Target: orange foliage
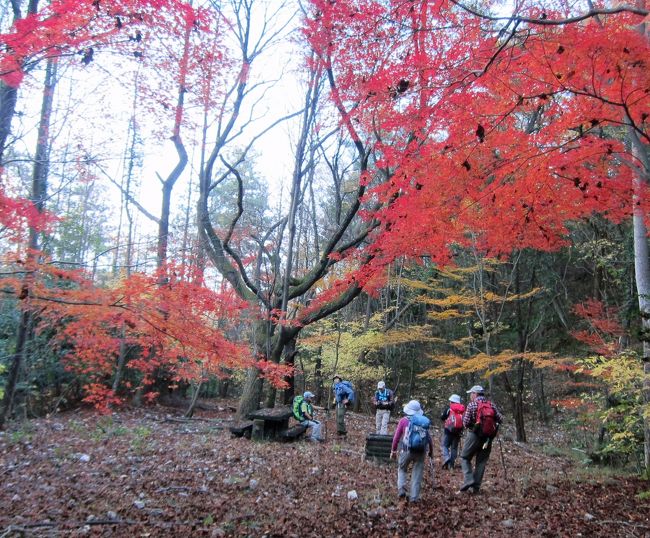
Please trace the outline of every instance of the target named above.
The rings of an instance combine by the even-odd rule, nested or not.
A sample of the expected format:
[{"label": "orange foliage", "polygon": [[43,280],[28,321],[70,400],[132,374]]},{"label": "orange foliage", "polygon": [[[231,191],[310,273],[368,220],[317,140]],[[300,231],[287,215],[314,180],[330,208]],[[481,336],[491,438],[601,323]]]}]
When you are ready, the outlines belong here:
[{"label": "orange foliage", "polygon": [[587,324],[587,328],[575,330],[570,332],[572,336],[600,355],[611,358],[620,352],[619,338],[624,335],[625,331],[618,320],[618,309],[614,307],[608,307],[596,299],[589,299],[581,304],[575,305],[573,311],[579,317]]},{"label": "orange foliage", "polygon": [[[61,356],[66,368],[80,375],[85,384],[87,401],[100,408],[120,402],[123,397],[139,387],[123,384],[117,394],[110,390],[120,354],[126,354],[125,372],[139,380],[139,386],[145,388],[154,382],[157,374],[164,371],[171,379],[197,382],[212,376],[225,376],[225,370],[248,367],[254,364],[246,345],[230,339],[227,334],[234,334],[242,313],[248,306],[229,290],[214,292],[201,285],[176,277],[183,274],[183,268],[170,266],[158,275],[133,274],[109,289],[96,288],[82,271],[65,271],[43,263],[33,262],[33,267],[25,267],[29,281],[29,292],[20,302],[21,306],[36,313],[37,331],[52,331],[52,346]],[[17,296],[25,289],[23,277],[19,276],[3,280],[5,291],[12,290]],[[269,367],[265,375],[275,384],[282,375]]]}]

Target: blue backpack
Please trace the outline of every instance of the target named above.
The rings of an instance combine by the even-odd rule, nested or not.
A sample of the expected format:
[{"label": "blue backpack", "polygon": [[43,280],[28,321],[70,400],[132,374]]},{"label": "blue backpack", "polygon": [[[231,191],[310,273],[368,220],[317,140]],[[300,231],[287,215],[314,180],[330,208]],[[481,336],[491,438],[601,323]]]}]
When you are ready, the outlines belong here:
[{"label": "blue backpack", "polygon": [[407,450],[411,452],[422,452],[427,448],[428,442],[428,431],[430,424],[430,420],[423,415],[409,417],[409,423],[404,438],[404,443]]},{"label": "blue backpack", "polygon": [[343,387],[343,392],[346,392],[347,394],[348,403],[351,404],[354,402],[355,398],[355,394],[354,390],[353,385],[350,381],[341,381],[340,383]]}]

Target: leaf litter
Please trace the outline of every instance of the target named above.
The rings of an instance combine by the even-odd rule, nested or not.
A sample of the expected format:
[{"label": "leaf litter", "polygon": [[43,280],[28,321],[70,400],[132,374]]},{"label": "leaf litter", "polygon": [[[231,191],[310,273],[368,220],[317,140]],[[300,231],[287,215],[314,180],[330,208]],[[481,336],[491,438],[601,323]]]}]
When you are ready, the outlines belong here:
[{"label": "leaf litter", "polygon": [[494,536],[577,536],[650,537],[650,501],[639,499],[638,494],[649,489],[648,483],[636,478],[584,477],[572,472],[576,463],[566,458],[546,455],[531,445],[516,443],[506,435],[494,445],[480,495],[457,494],[462,478],[461,470],[442,471],[439,453],[435,454],[435,479],[426,472],[420,502],[400,507],[396,498],[396,464],[365,461],[364,454],[365,436],[372,431],[374,418],[350,412],[347,418],[349,434],[344,440],[335,436],[335,416],[325,417],[328,440],[322,444],[300,441],[292,443],[258,442],[232,437],[227,427],[234,422],[233,406],[209,406],[187,421],[178,410],[161,406],[121,410],[108,418],[85,409],[16,424],[0,435],[0,507],[0,537],[25,536],[208,536],[308,537],[313,536],[460,536],[485,532]]}]

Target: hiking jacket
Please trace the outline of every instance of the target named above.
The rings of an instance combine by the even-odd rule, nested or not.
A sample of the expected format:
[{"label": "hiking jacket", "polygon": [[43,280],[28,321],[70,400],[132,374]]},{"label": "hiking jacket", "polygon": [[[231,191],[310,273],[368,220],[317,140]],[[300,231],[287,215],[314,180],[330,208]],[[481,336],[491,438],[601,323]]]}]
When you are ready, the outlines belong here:
[{"label": "hiking jacket", "polygon": [[378,409],[385,409],[387,410],[393,408],[394,398],[393,391],[387,388],[376,391],[373,400],[374,405]]},{"label": "hiking jacket", "polygon": [[345,385],[342,380],[341,382],[337,383],[333,386],[333,390],[335,395],[335,399],[337,403],[342,403],[346,399],[350,399],[353,394],[346,384]]},{"label": "hiking jacket", "polygon": [[[483,396],[478,396],[474,401],[469,403],[463,417],[463,426],[468,429],[473,430],[476,422],[476,415],[478,407],[479,402],[489,401]],[[499,424],[503,422],[503,416],[493,402],[490,403],[495,411],[497,423]]]},{"label": "hiking jacket", "polygon": [[[409,422],[409,418],[410,417],[406,416],[401,418],[399,422],[393,438],[391,449],[392,452],[397,452],[401,442],[402,438],[406,433],[408,428]],[[428,450],[429,456],[432,457],[433,453],[433,443],[429,432],[427,432],[427,436]]]},{"label": "hiking jacket", "polygon": [[[300,414],[302,417],[302,421],[309,420],[314,420],[314,413],[312,404],[303,399],[300,405]],[[309,417],[306,416],[309,415]]]},{"label": "hiking jacket", "polygon": [[445,421],[448,417],[451,409],[462,415],[465,413],[465,405],[451,402],[452,403],[446,407],[443,411],[440,416],[440,420]]}]

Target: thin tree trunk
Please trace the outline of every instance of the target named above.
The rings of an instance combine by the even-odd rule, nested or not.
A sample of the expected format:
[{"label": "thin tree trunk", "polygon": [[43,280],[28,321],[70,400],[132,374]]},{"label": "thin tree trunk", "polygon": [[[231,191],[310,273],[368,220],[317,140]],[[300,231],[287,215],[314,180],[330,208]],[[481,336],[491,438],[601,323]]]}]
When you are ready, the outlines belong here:
[{"label": "thin tree trunk", "polygon": [[[54,58],[47,62],[37,144],[33,171],[31,200],[38,212],[43,213],[47,191],[47,180],[49,169],[49,132],[57,70],[57,62]],[[26,345],[28,341],[32,316],[29,305],[30,281],[34,275],[27,275],[23,283],[21,297],[24,301],[17,334],[16,347],[12,360],[0,414],[0,429],[4,427],[13,406],[19,375],[25,361],[26,351]],[[28,268],[35,268],[37,261],[36,257],[39,244],[39,233],[30,227],[28,245]]]},{"label": "thin tree trunk", "polygon": [[202,385],[202,379],[197,383],[192,385],[194,389],[193,394],[190,405],[185,414],[185,417],[190,418],[193,416],[194,411]]},{"label": "thin tree trunk", "polygon": [[3,166],[5,161],[5,151],[8,145],[8,140],[10,136],[12,120],[15,114],[15,109],[17,101],[17,96],[18,92],[16,87],[9,86],[0,80],[0,166]]},{"label": "thin tree trunk", "polygon": [[[646,405],[650,405],[650,265],[647,232],[642,211],[635,206],[633,218],[634,236],[635,277],[637,287],[639,308],[642,326],[644,380],[643,385],[643,399]],[[643,420],[644,426],[644,460],[646,471],[650,468],[650,417],[644,416]]]},{"label": "thin tree trunk", "polygon": [[[643,387],[643,399],[646,409],[650,404],[650,264],[648,244],[648,233],[644,219],[643,204],[637,204],[641,199],[640,194],[634,197],[633,206],[634,251],[635,267],[635,276],[642,327],[643,341],[643,368],[644,372]],[[639,171],[635,179],[636,181],[637,192],[641,192],[643,186],[648,184],[650,177],[650,158],[648,146],[641,141],[631,125],[628,129],[628,138],[631,143],[633,152],[643,166],[643,171]],[[644,461],[646,473],[650,473],[650,415],[642,413],[644,428]],[[638,26],[638,32],[648,38],[648,26],[643,23]],[[645,0],[636,0],[636,6],[645,7]]]}]

